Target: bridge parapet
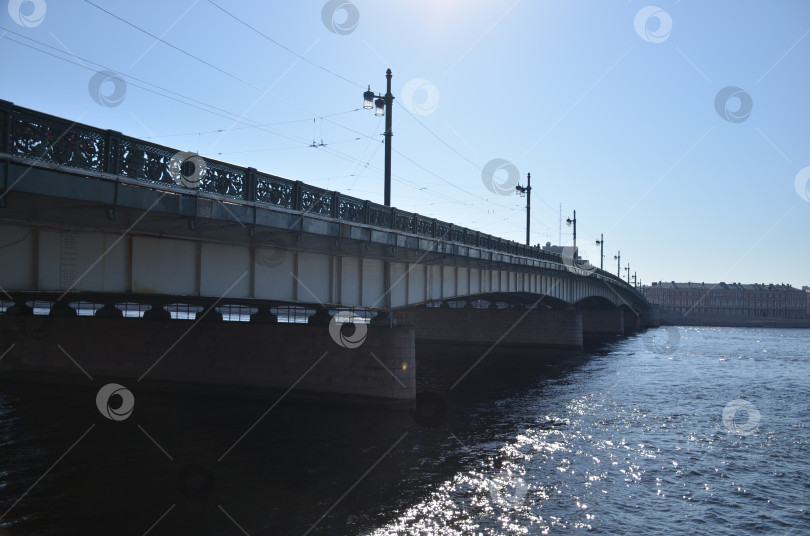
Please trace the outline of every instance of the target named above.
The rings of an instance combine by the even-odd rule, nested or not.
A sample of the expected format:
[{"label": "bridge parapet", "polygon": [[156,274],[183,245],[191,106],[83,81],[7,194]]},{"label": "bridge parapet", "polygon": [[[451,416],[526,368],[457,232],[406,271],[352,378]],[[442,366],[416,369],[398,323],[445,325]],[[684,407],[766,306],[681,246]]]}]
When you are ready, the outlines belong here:
[{"label": "bridge parapet", "polygon": [[[126,136],[115,131],[101,129],[25,108],[0,100],[0,158],[6,160],[28,160],[128,179],[172,190],[180,189],[190,193],[233,202],[283,209],[347,223],[365,225],[395,232],[544,262],[530,264],[566,265],[561,255],[442,221],[327,190],[246,167],[196,155],[173,148]],[[598,269],[589,269],[587,274],[629,289],[629,285],[614,275]],[[4,173],[2,192],[14,187],[9,182],[9,173]]]}]

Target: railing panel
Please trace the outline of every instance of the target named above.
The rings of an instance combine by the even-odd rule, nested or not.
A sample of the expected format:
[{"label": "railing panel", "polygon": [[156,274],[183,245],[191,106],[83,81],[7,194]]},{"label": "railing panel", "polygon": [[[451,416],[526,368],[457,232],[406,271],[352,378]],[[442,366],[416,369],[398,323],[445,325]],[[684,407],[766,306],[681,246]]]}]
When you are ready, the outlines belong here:
[{"label": "railing panel", "polygon": [[433,230],[433,219],[420,216],[417,216],[417,226],[416,233],[422,236],[432,236]]},{"label": "railing panel", "polygon": [[332,216],[332,209],[333,197],[330,191],[304,184],[302,184],[301,193],[301,211],[328,216]]},{"label": "railing panel", "polygon": [[10,152],[11,142],[10,136],[11,134],[11,115],[13,112],[13,107],[7,107],[4,102],[0,101],[0,150],[4,152]]},{"label": "railing panel", "polygon": [[451,240],[450,233],[450,224],[446,222],[436,220],[436,238],[447,240]]},{"label": "railing panel", "polygon": [[414,216],[412,213],[396,211],[394,229],[404,232],[413,233],[415,232],[414,227]]},{"label": "railing panel", "polygon": [[390,207],[387,207],[369,202],[369,224],[386,228],[392,228],[392,215]]},{"label": "railing panel", "polygon": [[156,183],[176,185],[169,171],[169,164],[177,151],[169,148],[125,137],[121,141],[121,167],[120,174],[129,178]]},{"label": "railing panel", "polygon": [[103,162],[105,135],[103,131],[64,121],[58,120],[42,115],[30,113],[16,109],[12,114],[12,143],[10,153],[70,167],[99,171],[103,171]]},{"label": "railing panel", "polygon": [[365,223],[364,201],[350,196],[339,195],[338,200],[338,218],[345,221],[349,221],[357,223]]},{"label": "railing panel", "polygon": [[200,180],[199,189],[202,191],[238,199],[244,199],[245,192],[247,169],[216,161],[205,159],[206,165],[206,170]]},{"label": "railing panel", "polygon": [[263,173],[257,173],[256,196],[256,202],[265,203],[284,208],[290,209],[294,209],[295,182],[271,175]]}]

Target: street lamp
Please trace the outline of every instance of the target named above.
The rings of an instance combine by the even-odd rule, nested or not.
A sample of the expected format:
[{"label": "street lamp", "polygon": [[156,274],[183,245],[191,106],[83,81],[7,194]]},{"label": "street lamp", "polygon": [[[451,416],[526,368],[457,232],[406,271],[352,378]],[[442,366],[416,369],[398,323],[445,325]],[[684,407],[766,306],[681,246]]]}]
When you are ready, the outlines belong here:
[{"label": "street lamp", "polygon": [[621,270],[620,265],[621,261],[621,257],[620,250],[617,255],[614,256],[614,259],[617,260],[617,277],[621,278],[620,274]]},{"label": "street lamp", "polygon": [[573,214],[573,219],[569,218],[567,218],[566,222],[570,227],[573,223],[573,243],[575,251],[575,256],[576,254],[576,212],[574,209]]},{"label": "street lamp", "polygon": [[530,203],[531,191],[530,180],[531,176],[530,173],[527,173],[527,185],[528,186],[524,187],[519,184],[515,187],[516,191],[516,194],[522,197],[527,197],[526,208],[526,245],[529,246],[530,244]]},{"label": "street lamp", "polygon": [[627,278],[628,286],[630,283],[630,266],[629,261],[625,269],[625,270],[627,274]]},{"label": "street lamp", "polygon": [[385,116],[385,157],[384,180],[384,206],[390,206],[391,182],[391,147],[392,125],[392,105],[394,98],[391,92],[391,84],[392,72],[390,68],[386,71],[387,87],[387,91],[385,95],[377,95],[371,90],[369,85],[367,91],[363,95],[364,99],[363,104],[363,109],[371,109],[373,104],[376,116]]},{"label": "street lamp", "polygon": [[603,234],[600,234],[600,240],[597,240],[595,244],[600,245],[600,254],[601,258],[600,263],[600,269],[603,270],[604,268],[603,264],[604,262],[604,243]]}]

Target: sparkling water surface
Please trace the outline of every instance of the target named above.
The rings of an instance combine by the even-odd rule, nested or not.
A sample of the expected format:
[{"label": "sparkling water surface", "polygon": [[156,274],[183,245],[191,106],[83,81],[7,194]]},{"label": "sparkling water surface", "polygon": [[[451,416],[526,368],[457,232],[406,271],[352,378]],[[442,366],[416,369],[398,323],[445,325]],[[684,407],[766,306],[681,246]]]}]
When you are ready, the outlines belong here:
[{"label": "sparkling water surface", "polygon": [[168,392],[128,384],[136,399],[132,415],[122,422],[104,418],[96,407],[95,395],[106,380],[78,380],[72,386],[1,381],[0,389],[0,535],[103,534],[339,534],[387,535],[538,534],[810,534],[810,436],[806,423],[810,407],[810,331],[743,328],[661,328],[581,352],[514,356],[494,351],[451,389],[482,352],[436,348],[417,355],[419,405],[413,410],[323,401],[307,396],[246,396],[239,392],[211,393]]}]

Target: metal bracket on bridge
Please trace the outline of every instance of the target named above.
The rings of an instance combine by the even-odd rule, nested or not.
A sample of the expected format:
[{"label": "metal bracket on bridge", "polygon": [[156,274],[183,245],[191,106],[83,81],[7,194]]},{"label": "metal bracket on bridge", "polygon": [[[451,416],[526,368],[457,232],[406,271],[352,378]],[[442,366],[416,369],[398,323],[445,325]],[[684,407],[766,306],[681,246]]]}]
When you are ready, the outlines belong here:
[{"label": "metal bracket on bridge", "polygon": [[118,203],[118,199],[119,189],[120,182],[116,180],[114,188],[114,194],[112,207],[107,211],[107,219],[111,221],[115,221],[115,215]]}]

